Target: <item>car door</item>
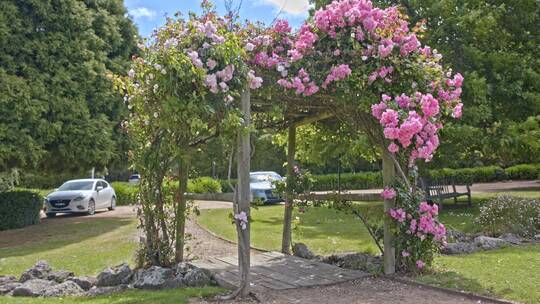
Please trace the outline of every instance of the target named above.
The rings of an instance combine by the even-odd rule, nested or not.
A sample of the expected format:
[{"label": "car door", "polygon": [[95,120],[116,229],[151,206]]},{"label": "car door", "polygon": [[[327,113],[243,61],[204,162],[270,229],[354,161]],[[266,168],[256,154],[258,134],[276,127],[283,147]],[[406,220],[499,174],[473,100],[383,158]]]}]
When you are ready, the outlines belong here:
[{"label": "car door", "polygon": [[98,191],[98,187],[104,187],[102,181],[98,181],[97,180],[95,189],[96,191],[96,209],[100,209],[105,207],[106,203],[106,197],[105,188],[102,189]]},{"label": "car door", "polygon": [[103,186],[104,200],[104,207],[110,207],[110,204],[112,200],[113,193],[113,189],[106,181],[102,181]]}]

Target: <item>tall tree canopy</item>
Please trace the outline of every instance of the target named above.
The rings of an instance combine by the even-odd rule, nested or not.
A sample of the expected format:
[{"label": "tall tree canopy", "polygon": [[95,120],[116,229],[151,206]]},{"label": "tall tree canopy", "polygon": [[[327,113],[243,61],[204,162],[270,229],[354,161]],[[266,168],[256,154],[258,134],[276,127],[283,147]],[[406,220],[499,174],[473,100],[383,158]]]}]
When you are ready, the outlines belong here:
[{"label": "tall tree canopy", "polygon": [[48,1],[36,0],[17,1],[13,0],[0,1],[0,142],[0,171],[15,167],[26,168],[39,168],[54,171],[73,171],[96,166],[104,166],[115,160],[122,159],[121,146],[126,143],[119,131],[119,124],[126,111],[122,99],[113,89],[112,83],[107,77],[107,73],[125,73],[128,69],[130,56],[136,52],[136,29],[128,16],[122,0],[52,0]]}]

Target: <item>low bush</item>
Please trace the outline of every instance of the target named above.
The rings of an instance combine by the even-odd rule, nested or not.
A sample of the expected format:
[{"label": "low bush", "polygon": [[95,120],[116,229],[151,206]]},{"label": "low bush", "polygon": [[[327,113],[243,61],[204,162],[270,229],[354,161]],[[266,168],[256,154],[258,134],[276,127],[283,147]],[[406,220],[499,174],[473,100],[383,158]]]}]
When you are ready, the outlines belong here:
[{"label": "low bush", "polygon": [[42,198],[38,193],[30,191],[10,191],[8,192],[0,192],[0,231],[3,230],[19,228],[39,223],[40,219],[40,211],[43,207],[43,202]]},{"label": "low bush", "polygon": [[214,179],[210,177],[200,177],[188,181],[188,185],[187,190],[190,193],[222,193],[222,186],[219,180]]},{"label": "low bush", "polygon": [[78,178],[83,178],[79,175],[69,174],[62,174],[30,173],[23,173],[20,177],[18,187],[31,188],[46,189],[57,188],[61,185],[68,180]]},{"label": "low bush", "polygon": [[540,174],[540,164],[520,164],[522,165],[518,165],[507,168],[505,171],[508,176],[509,179],[514,180],[533,180],[537,178]]},{"label": "low bush", "polygon": [[138,190],[138,185],[132,185],[126,182],[114,182],[110,184],[114,188],[116,195],[116,204],[120,206],[123,205],[128,205],[135,204],[137,198]]},{"label": "low bush", "polygon": [[506,233],[513,233],[525,237],[532,237],[540,233],[540,201],[504,195],[502,195],[490,200],[481,206],[479,216],[475,219],[475,223],[481,226],[482,230],[489,235],[497,236]]},{"label": "low bush", "polygon": [[[342,174],[339,180],[340,188],[343,189],[362,189],[377,188],[381,187],[382,183],[382,174],[379,172],[363,172],[359,173],[346,173]],[[325,191],[338,190],[338,174],[328,174],[324,175],[312,175],[313,183],[312,190],[317,191]]]}]

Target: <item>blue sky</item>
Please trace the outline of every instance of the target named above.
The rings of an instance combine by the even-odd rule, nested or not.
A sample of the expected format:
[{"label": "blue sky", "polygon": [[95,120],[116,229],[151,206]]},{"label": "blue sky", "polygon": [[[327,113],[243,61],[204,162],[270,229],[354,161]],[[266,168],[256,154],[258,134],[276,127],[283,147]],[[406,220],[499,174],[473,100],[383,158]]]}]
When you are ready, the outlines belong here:
[{"label": "blue sky", "polygon": [[[137,25],[140,34],[144,37],[148,37],[152,30],[164,24],[165,20],[165,16],[173,16],[175,12],[179,11],[186,14],[190,11],[200,12],[200,0],[125,0],[125,4],[128,9],[129,14]],[[297,28],[306,18],[309,7],[308,0],[242,0],[242,6],[240,12],[240,18],[255,21],[262,21],[268,24],[273,21],[281,10],[280,18],[287,19],[292,27]],[[217,7],[219,13],[225,12],[224,5],[224,0],[213,0]],[[241,0],[234,0],[235,6],[239,4]]]}]

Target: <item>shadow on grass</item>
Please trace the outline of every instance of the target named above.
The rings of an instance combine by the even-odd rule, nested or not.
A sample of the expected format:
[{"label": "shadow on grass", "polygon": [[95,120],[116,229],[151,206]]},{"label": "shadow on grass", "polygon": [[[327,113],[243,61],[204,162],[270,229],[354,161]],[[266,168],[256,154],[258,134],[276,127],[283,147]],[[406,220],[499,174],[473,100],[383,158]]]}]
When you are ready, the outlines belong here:
[{"label": "shadow on grass", "polygon": [[35,253],[41,251],[51,250],[82,242],[87,239],[93,238],[111,232],[128,225],[132,225],[134,220],[129,218],[97,217],[83,217],[70,215],[70,216],[48,219],[39,224],[19,229],[3,231],[0,232],[0,255],[2,258],[19,256]]},{"label": "shadow on grass", "polygon": [[440,287],[456,290],[463,291],[472,292],[476,294],[488,296],[495,297],[495,294],[490,290],[486,290],[478,280],[471,278],[463,276],[453,271],[442,271],[436,273],[423,275],[415,278],[416,281],[430,285]]}]

